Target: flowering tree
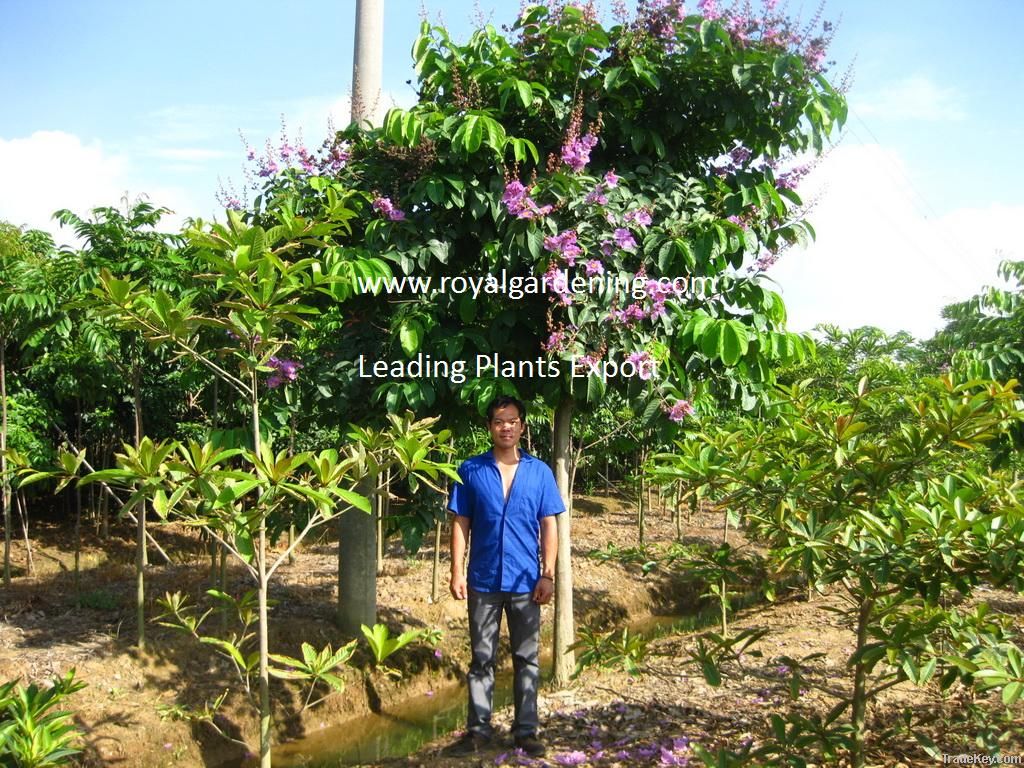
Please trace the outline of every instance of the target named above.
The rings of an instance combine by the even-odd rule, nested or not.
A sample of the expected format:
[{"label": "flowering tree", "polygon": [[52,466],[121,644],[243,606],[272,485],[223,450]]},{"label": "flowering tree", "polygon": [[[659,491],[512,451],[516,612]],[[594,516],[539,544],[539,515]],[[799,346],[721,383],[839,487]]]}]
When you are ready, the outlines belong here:
[{"label": "flowering tree", "polygon": [[[704,0],[690,14],[677,2],[640,2],[637,15],[602,24],[591,7],[557,4],[527,7],[506,37],[488,25],[460,46],[443,28],[425,23],[413,47],[420,99],[415,108],[391,111],[379,131],[344,131],[316,164],[294,163],[288,172],[264,159],[260,170],[272,181],[258,200],[257,215],[269,215],[280,192],[298,188],[304,213],[329,212],[344,188],[355,214],[351,237],[338,240],[338,249],[375,259],[407,280],[370,280],[350,305],[352,325],[387,329],[384,336],[367,333],[349,354],[355,357],[390,344],[393,358],[436,364],[425,376],[390,368],[375,380],[377,398],[389,409],[481,407],[502,391],[543,399],[555,409],[554,463],[562,492],[569,499],[569,426],[574,403],[599,401],[611,386],[631,397],[648,420],[661,413],[677,422],[693,414],[695,395],[712,390],[753,407],[758,392],[773,380],[772,366],[805,357],[811,341],[786,332],[784,303],[761,279],[783,248],[812,234],[794,186],[805,171],[794,158],[817,150],[845,116],[845,101],[824,75],[824,54],[831,31],[816,18],[801,27],[782,16],[770,0],[758,14]],[[573,666],[568,514],[561,518],[556,630],[556,678],[567,681]]]}]

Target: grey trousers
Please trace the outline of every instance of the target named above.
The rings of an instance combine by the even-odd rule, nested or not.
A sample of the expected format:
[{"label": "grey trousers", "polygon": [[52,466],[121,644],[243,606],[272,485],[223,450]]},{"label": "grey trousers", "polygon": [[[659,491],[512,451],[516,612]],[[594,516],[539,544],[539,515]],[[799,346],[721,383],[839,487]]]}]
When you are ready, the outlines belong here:
[{"label": "grey trousers", "polygon": [[493,733],[490,723],[497,651],[502,611],[507,616],[514,675],[513,689],[515,716],[512,732],[515,737],[535,734],[538,728],[537,696],[539,680],[538,650],[539,646],[540,606],[532,601],[532,593],[477,592],[470,588],[468,598],[469,621],[472,658],[468,674],[468,689],[469,699],[467,731],[489,736]]}]

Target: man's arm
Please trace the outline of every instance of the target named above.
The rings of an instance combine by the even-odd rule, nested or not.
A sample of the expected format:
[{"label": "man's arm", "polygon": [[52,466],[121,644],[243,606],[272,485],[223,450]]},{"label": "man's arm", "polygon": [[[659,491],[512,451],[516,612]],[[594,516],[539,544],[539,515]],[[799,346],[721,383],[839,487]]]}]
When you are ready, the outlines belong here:
[{"label": "man's arm", "polygon": [[558,550],[556,515],[551,515],[541,518],[540,523],[541,567],[541,577],[538,581],[533,596],[534,601],[540,604],[546,604],[552,599],[554,592],[554,582],[556,562]]},{"label": "man's arm", "polygon": [[464,562],[470,526],[470,518],[459,515],[453,515],[450,546],[451,564],[450,592],[455,599],[460,600],[466,599],[468,594],[466,578],[464,571]]}]

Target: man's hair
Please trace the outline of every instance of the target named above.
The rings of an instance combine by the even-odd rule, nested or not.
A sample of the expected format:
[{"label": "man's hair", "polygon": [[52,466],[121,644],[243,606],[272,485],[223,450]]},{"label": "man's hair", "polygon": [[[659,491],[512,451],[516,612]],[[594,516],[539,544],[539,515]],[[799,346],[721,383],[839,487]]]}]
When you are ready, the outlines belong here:
[{"label": "man's hair", "polygon": [[503,408],[511,405],[516,407],[518,411],[520,420],[525,424],[527,413],[525,404],[520,400],[514,397],[506,395],[502,395],[494,398],[489,404],[486,411],[487,423],[491,422],[496,411]]}]

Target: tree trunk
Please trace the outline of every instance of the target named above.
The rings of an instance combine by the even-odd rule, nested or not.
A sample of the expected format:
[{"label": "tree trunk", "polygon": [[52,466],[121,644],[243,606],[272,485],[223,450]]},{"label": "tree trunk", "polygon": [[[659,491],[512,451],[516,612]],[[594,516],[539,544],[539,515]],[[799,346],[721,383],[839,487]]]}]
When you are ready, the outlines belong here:
[{"label": "tree trunk", "polygon": [[100,493],[99,498],[100,530],[101,539],[104,541],[109,541],[109,498],[107,493]]},{"label": "tree trunk", "polygon": [[441,559],[440,554],[442,543],[442,533],[443,527],[442,523],[439,519],[435,525],[434,548],[432,571],[431,603],[435,605],[438,601],[438,596],[440,589],[440,563]]},{"label": "tree trunk", "polygon": [[[854,687],[851,704],[852,715],[851,720],[853,728],[853,745],[851,751],[851,760],[852,768],[864,768],[865,762],[864,746],[867,699],[867,670],[863,661],[859,661],[855,667]],[[857,644],[855,652],[858,656],[867,643],[868,623],[872,607],[871,601],[866,601],[861,604],[858,614],[857,633]]]},{"label": "tree trunk", "polygon": [[0,336],[0,483],[2,483],[2,492],[0,492],[0,503],[2,503],[4,535],[3,579],[5,587],[10,587],[11,577],[10,550],[11,546],[11,501],[9,480],[7,474],[7,465],[6,456],[8,425],[6,379],[5,347],[7,339]]},{"label": "tree trunk", "polygon": [[[141,391],[141,368],[139,360],[135,359],[133,363],[132,377],[133,391],[134,441],[135,449],[139,448],[143,434]],[[146,506],[145,502],[140,502],[137,508],[138,524],[140,531],[137,544],[141,550],[141,562],[143,566],[148,565],[148,554],[146,544]]]},{"label": "tree trunk", "polygon": [[674,510],[675,516],[676,541],[682,540],[682,513],[681,509],[683,489],[682,485],[682,481],[677,481],[676,487],[675,504]]},{"label": "tree trunk", "polygon": [[27,572],[29,576],[34,576],[34,562],[31,544],[29,534],[29,528],[27,510],[27,504],[24,497],[24,492],[19,490],[15,495],[21,519],[27,559]]},{"label": "tree trunk", "polygon": [[638,463],[638,478],[639,486],[637,519],[639,544],[642,547],[645,541],[645,518],[647,503],[650,497],[644,493],[649,493],[643,474],[643,467],[646,457],[646,452],[641,450]]},{"label": "tree trunk", "polygon": [[269,644],[268,621],[268,585],[266,561],[268,550],[266,538],[266,526],[265,519],[261,521],[259,533],[259,578],[258,605],[259,623],[258,627],[259,639],[259,691],[260,713],[260,768],[271,768],[271,713],[269,683]]},{"label": "tree trunk", "polygon": [[376,512],[376,572],[377,576],[383,575],[384,561],[384,519],[387,513],[387,498],[389,494],[389,485],[387,471],[384,476],[382,485],[379,489],[374,508]]},{"label": "tree trunk", "polygon": [[[80,608],[80,597],[81,547],[81,526],[82,496],[80,486],[76,483],[74,492],[75,508],[74,539],[74,571],[73,578],[76,606]],[[77,428],[76,441],[81,445],[81,433],[82,411],[80,398],[77,402]]]},{"label": "tree trunk", "polygon": [[[337,622],[340,629],[348,637],[361,637],[361,625],[373,626],[376,622],[376,528],[374,516],[357,509],[351,508],[338,515],[338,591]],[[376,476],[368,475],[361,484],[360,492],[372,499],[377,480]]]},{"label": "tree trunk", "polygon": [[140,652],[145,650],[145,561],[144,557],[145,547],[145,530],[143,510],[145,502],[135,508],[138,510],[136,532],[137,536],[136,547],[136,594],[137,646]]},{"label": "tree trunk", "polygon": [[567,511],[557,517],[558,545],[555,591],[555,606],[553,676],[554,685],[558,688],[566,688],[575,669],[575,654],[570,648],[574,641],[573,587],[571,557],[571,531],[572,501],[569,460],[571,455],[571,421],[573,406],[572,400],[567,398],[557,406],[554,416],[552,456],[554,476]]}]

